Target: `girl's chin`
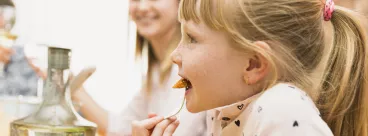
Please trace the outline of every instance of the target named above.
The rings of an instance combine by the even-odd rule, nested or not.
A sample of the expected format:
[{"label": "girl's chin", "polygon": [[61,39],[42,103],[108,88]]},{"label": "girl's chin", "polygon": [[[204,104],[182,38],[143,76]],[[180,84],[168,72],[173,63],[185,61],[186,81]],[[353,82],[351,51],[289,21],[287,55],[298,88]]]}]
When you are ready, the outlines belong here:
[{"label": "girl's chin", "polygon": [[201,109],[204,107],[198,107],[198,104],[196,104],[189,100],[189,102],[187,99],[186,103],[186,107],[188,111],[192,113],[196,113],[204,111],[204,109]]}]

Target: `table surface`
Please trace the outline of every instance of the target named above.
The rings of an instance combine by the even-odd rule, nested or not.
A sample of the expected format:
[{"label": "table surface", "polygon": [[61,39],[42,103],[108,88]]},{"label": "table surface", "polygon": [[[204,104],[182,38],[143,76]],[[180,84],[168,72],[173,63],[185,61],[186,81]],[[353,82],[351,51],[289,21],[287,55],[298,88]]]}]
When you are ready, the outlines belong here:
[{"label": "table surface", "polygon": [[0,112],[0,131],[1,135],[6,134],[3,136],[9,136],[10,126],[10,124],[15,118],[8,115],[7,115],[1,111]]},{"label": "table surface", "polygon": [[[9,136],[10,134],[9,135],[10,127],[10,123],[14,120],[17,118],[13,117],[12,116],[5,113],[1,110],[2,108],[1,102],[0,104],[0,135],[3,136]],[[99,134],[95,135],[98,136],[103,136],[105,135]]]}]

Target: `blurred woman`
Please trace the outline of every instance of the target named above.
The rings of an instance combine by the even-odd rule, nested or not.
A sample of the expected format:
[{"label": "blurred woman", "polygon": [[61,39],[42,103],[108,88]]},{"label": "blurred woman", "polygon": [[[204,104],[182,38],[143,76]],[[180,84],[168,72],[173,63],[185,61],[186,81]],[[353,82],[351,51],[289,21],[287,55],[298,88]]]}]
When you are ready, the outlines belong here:
[{"label": "blurred woman", "polygon": [[[136,23],[137,27],[136,60],[149,60],[147,61],[137,61],[137,62],[148,66],[148,70],[143,74],[144,80],[142,90],[133,99],[130,103],[120,115],[114,115],[110,114],[101,107],[97,105],[95,101],[89,96],[87,92],[82,89],[73,92],[73,98],[76,102],[83,103],[81,107],[81,111],[84,116],[98,125],[99,133],[106,133],[116,135],[131,135],[131,122],[134,120],[142,120],[148,118],[148,113],[153,112],[162,116],[167,115],[178,108],[178,98],[184,95],[182,91],[170,91],[173,84],[180,78],[177,74],[177,68],[172,66],[172,62],[170,58],[170,54],[177,46],[181,38],[180,25],[177,19],[179,0],[131,0],[129,12],[132,20]],[[205,129],[205,113],[192,114],[185,109],[179,114],[181,123],[176,132],[177,135],[188,136],[197,136],[204,135]]]}]

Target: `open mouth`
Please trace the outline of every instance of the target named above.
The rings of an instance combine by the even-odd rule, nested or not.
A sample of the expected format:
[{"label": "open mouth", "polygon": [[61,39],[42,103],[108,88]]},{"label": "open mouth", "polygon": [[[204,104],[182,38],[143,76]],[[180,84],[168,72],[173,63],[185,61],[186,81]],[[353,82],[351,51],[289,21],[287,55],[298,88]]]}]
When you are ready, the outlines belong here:
[{"label": "open mouth", "polygon": [[180,89],[181,88],[185,88],[186,91],[190,90],[192,87],[192,85],[190,81],[186,79],[183,78],[179,80],[173,87],[174,88]]}]

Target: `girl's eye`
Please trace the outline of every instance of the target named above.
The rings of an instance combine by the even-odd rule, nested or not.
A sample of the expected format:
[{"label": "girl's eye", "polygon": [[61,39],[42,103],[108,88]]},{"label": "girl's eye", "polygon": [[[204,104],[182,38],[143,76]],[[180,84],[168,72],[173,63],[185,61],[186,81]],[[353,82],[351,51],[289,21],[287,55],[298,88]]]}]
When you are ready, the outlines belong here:
[{"label": "girl's eye", "polygon": [[189,43],[197,43],[197,42],[191,35],[187,34],[187,35],[189,39]]}]

